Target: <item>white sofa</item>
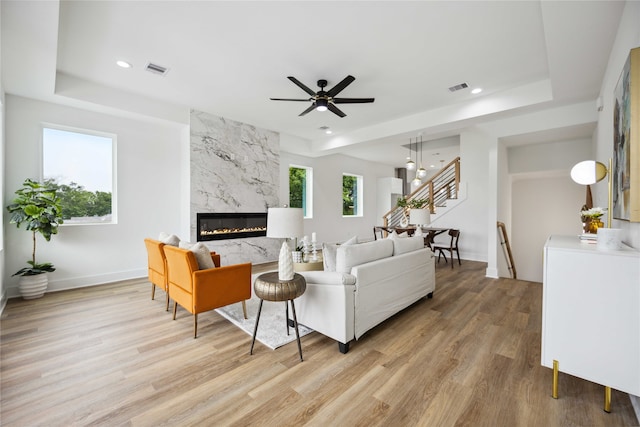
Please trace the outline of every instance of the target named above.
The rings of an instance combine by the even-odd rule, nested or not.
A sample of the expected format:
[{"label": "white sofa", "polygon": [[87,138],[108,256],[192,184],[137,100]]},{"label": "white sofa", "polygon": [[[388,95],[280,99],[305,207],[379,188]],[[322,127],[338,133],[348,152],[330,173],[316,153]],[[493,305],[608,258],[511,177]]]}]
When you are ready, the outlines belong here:
[{"label": "white sofa", "polygon": [[335,267],[332,266],[332,250],[324,247],[325,271],[308,271],[299,273],[306,277],[306,292],[295,301],[298,322],[337,341],[341,352],[346,353],[352,340],[358,340],[364,333],[425,296],[431,298],[435,289],[434,255],[428,248],[424,248],[422,237],[396,237],[351,245],[342,245],[335,247]]}]

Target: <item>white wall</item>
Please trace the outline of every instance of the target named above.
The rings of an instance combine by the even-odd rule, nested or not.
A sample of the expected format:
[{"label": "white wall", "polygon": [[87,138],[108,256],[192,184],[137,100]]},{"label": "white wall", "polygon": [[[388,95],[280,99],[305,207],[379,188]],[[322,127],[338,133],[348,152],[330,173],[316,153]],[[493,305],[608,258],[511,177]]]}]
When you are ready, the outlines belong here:
[{"label": "white wall", "polygon": [[[156,237],[160,231],[175,232],[181,229],[181,208],[175,202],[182,199],[183,182],[180,169],[185,127],[156,121],[148,122],[128,119],[7,95],[6,100],[6,176],[5,206],[13,199],[14,191],[20,187],[25,178],[39,179],[41,174],[40,154],[41,136],[41,123],[45,122],[84,129],[88,129],[117,134],[118,225],[62,226],[49,243],[39,237],[36,258],[41,262],[52,262],[57,269],[50,277],[49,290],[56,290],[146,276],[146,253],[143,242],[144,237]],[[10,297],[17,295],[17,278],[9,276],[23,266],[31,253],[30,233],[7,224],[5,215],[6,241],[6,269],[3,277]]]},{"label": "white wall", "polygon": [[[455,228],[460,230],[459,247],[461,258],[487,262],[487,229],[485,225],[488,220],[490,202],[488,194],[490,190],[489,181],[489,148],[490,140],[484,136],[483,132],[475,128],[466,130],[460,134],[460,166],[461,180],[466,186],[466,198],[454,208],[445,214],[434,219],[431,225],[435,227]],[[445,235],[437,236],[436,241],[443,241],[447,240]]]},{"label": "white wall", "polygon": [[[313,218],[304,220],[305,234],[309,235],[313,232],[317,233],[318,242],[336,242],[343,241],[356,234],[360,240],[373,240],[373,225],[378,224],[377,215],[377,178],[394,176],[394,168],[390,166],[369,162],[343,155],[333,155],[317,158],[310,158],[281,151],[280,164],[280,201],[282,205],[288,204],[288,168],[292,164],[313,168]],[[342,216],[342,173],[349,173],[363,176],[364,194],[364,213],[362,217],[352,217],[346,218]]]},{"label": "white wall", "polygon": [[517,179],[512,183],[512,214],[512,248],[518,279],[538,282],[542,282],[543,274],[543,248],[547,239],[551,234],[572,235],[579,235],[582,231],[579,211],[585,200],[585,188],[574,183],[566,173],[555,177],[549,177],[549,173],[543,173],[541,177]]},{"label": "white wall", "polygon": [[581,233],[580,211],[585,202],[586,188],[573,182],[569,175],[570,169],[578,162],[592,157],[592,141],[588,139],[577,139],[568,141],[561,141],[510,147],[507,150],[511,199],[511,221],[510,238],[518,279],[542,282],[542,253],[544,244],[550,234],[577,235]]},{"label": "white wall", "polygon": [[[5,122],[5,96],[0,83],[0,200],[4,200],[6,191],[5,190]],[[2,312],[7,301],[7,297],[5,275],[5,265],[4,234],[4,212],[5,210],[3,205],[0,209],[0,224],[3,224],[0,228],[0,313]],[[0,73],[0,81],[1,83],[1,71]]]}]

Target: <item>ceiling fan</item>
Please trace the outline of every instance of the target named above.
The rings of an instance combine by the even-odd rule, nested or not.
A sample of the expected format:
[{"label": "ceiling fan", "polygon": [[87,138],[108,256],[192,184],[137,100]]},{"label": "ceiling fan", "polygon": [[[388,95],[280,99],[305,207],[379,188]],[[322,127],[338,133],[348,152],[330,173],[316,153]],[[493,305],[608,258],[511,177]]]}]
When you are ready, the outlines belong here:
[{"label": "ceiling fan", "polygon": [[301,101],[306,102],[311,101],[312,105],[300,114],[299,116],[305,115],[315,109],[318,111],[326,111],[327,109],[340,117],[344,117],[347,115],[335,106],[335,104],[360,103],[370,103],[374,102],[374,98],[336,98],[335,96],[355,80],[350,74],[328,91],[323,90],[327,85],[327,80],[321,79],[316,82],[320,89],[317,93],[309,88],[294,77],[290,76],[287,78],[311,96],[310,98],[302,99],[270,98],[271,100],[284,101]]}]

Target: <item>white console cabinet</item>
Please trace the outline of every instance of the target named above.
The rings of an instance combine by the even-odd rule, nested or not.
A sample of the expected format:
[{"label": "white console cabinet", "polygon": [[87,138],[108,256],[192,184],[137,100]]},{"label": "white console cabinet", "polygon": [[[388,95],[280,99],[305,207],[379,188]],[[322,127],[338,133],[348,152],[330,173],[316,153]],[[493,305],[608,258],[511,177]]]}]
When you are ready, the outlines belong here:
[{"label": "white console cabinet", "polygon": [[627,247],[613,251],[598,250],[596,243],[584,243],[576,236],[551,235],[545,244],[544,257],[542,331],[541,357],[543,366],[553,368],[554,360],[558,362],[554,387],[557,394],[557,372],[563,372],[607,387],[640,396],[640,251]]}]

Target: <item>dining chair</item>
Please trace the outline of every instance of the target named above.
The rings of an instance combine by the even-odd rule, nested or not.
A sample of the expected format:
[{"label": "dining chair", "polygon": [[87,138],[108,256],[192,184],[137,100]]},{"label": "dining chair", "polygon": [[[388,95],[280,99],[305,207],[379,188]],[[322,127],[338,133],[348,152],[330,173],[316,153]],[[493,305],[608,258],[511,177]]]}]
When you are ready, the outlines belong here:
[{"label": "dining chair", "polygon": [[450,242],[448,246],[445,246],[441,244],[433,244],[432,247],[433,253],[438,252],[438,263],[440,260],[440,256],[442,255],[447,263],[447,257],[444,251],[448,251],[450,253],[452,262],[450,267],[453,268],[454,261],[453,260],[453,255],[455,251],[458,259],[459,265],[461,265],[460,257],[458,247],[458,242],[460,235],[460,231],[456,229],[451,229],[447,232],[450,237]]}]

